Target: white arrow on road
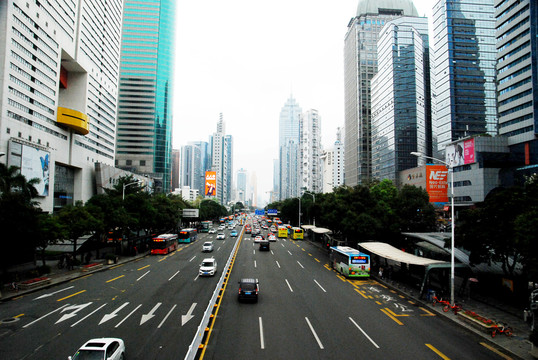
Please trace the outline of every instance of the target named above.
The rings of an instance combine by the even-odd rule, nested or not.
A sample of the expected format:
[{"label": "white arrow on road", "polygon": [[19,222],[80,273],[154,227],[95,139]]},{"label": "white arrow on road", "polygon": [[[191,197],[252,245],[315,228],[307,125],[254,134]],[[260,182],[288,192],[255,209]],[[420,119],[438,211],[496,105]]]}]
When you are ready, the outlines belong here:
[{"label": "white arrow on road", "polygon": [[101,320],[98,325],[100,325],[105,322],[106,322],[115,317],[116,317],[118,312],[130,303],[128,302],[126,302],[110,314],[105,314]]},{"label": "white arrow on road", "polygon": [[70,286],[70,287],[65,288],[51,293],[45,294],[39,297],[34,299],[35,300],[36,300],[52,296],[52,295],[74,288],[74,286]]},{"label": "white arrow on road", "polygon": [[194,310],[195,306],[196,308],[197,303],[193,303],[190,308],[186,315],[182,315],[182,326],[194,317],[192,314]]},{"label": "white arrow on road", "polygon": [[71,313],[65,314],[54,324],[57,324],[63,321],[71,318],[77,315],[77,312],[92,304],[92,302],[90,302],[85,304],[79,305],[74,305],[66,307],[61,311],[62,313],[66,311],[73,310]]},{"label": "white arrow on road", "polygon": [[141,318],[140,325],[144,324],[146,322],[155,316],[154,314],[155,312],[159,307],[162,303],[160,303],[160,302],[156,304],[151,311],[147,314],[142,315]]}]

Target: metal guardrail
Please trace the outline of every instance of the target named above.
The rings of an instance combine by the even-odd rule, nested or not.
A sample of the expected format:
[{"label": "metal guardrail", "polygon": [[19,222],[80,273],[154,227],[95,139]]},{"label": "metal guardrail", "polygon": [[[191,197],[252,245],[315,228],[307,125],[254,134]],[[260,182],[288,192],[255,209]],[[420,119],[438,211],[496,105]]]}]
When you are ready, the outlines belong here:
[{"label": "metal guardrail", "polygon": [[224,280],[228,276],[227,274],[231,264],[232,260],[235,255],[244,231],[244,226],[236,239],[236,243],[230,255],[217,285],[209,302],[203,317],[199,325],[196,333],[190,345],[187,353],[184,359],[187,360],[192,360],[196,359],[198,352],[206,334],[206,329],[209,323],[216,304],[219,297]]}]

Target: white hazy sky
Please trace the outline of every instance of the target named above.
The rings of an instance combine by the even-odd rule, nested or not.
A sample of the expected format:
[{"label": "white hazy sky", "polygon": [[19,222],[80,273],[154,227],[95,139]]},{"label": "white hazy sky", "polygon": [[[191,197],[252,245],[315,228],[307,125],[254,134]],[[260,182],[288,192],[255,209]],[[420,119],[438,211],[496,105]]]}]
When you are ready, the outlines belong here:
[{"label": "white hazy sky", "polygon": [[[303,110],[317,109],[321,117],[322,127],[322,145],[330,149],[336,138],[336,129],[344,125],[343,46],[349,20],[356,15],[358,0],[282,0],[264,1],[242,0],[216,0],[194,1],[185,0],[177,2],[177,22],[174,103],[173,147],[178,148],[190,141],[206,141],[216,130],[219,113],[223,113],[226,134],[232,135],[234,143],[234,180],[237,169],[244,168],[250,173],[255,172],[258,180],[258,195],[268,198],[267,191],[272,190],[273,160],[278,158],[278,127],[280,111],[291,93]],[[419,16],[430,16],[434,0],[414,0]]]}]

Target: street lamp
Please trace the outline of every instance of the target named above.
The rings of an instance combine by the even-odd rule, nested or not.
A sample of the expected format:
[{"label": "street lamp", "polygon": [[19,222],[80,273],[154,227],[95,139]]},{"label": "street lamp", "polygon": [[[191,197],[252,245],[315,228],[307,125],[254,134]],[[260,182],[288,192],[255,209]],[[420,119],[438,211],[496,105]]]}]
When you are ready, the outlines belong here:
[{"label": "street lamp", "polygon": [[[313,197],[313,203],[315,206],[315,194],[311,193],[307,191],[306,191],[303,193],[309,195]],[[313,226],[317,225],[315,223],[315,214],[313,217]]]},{"label": "street lamp", "polygon": [[411,155],[424,158],[433,160],[445,165],[447,168],[451,175],[451,230],[451,268],[450,291],[450,300],[452,305],[456,304],[455,303],[454,298],[454,292],[455,266],[454,262],[455,236],[455,227],[454,204],[454,188],[453,167],[449,164],[443,160],[428,156],[418,152],[411,152]]},{"label": "street lamp", "polygon": [[141,183],[142,182],[144,181],[141,180],[137,180],[137,181],[125,184],[123,184],[122,200],[124,200],[125,196],[125,190],[128,186]]}]

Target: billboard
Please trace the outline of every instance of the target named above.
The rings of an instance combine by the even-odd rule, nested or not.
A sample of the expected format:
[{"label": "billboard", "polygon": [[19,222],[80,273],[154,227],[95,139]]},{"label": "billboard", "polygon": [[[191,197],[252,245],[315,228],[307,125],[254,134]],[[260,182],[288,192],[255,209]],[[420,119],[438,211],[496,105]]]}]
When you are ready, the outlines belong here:
[{"label": "billboard", "polygon": [[212,196],[212,197],[216,196],[216,172],[212,171],[206,171],[205,176],[205,196]]},{"label": "billboard", "polygon": [[473,163],[475,162],[475,154],[474,137],[473,139],[469,139],[446,146],[445,151],[445,159],[447,164],[452,167],[457,166]]},{"label": "billboard", "polygon": [[443,202],[448,202],[448,171],[446,165],[426,165],[426,188],[428,195],[429,193],[430,202],[436,203]]},{"label": "billboard", "polygon": [[278,215],[278,210],[276,209],[268,209],[267,211],[267,215],[275,216]]},{"label": "billboard", "polygon": [[9,142],[9,166],[13,165],[19,167],[21,174],[25,176],[26,180],[37,178],[40,182],[34,185],[39,196],[49,196],[50,166],[50,152],[38,148],[12,141]]}]

